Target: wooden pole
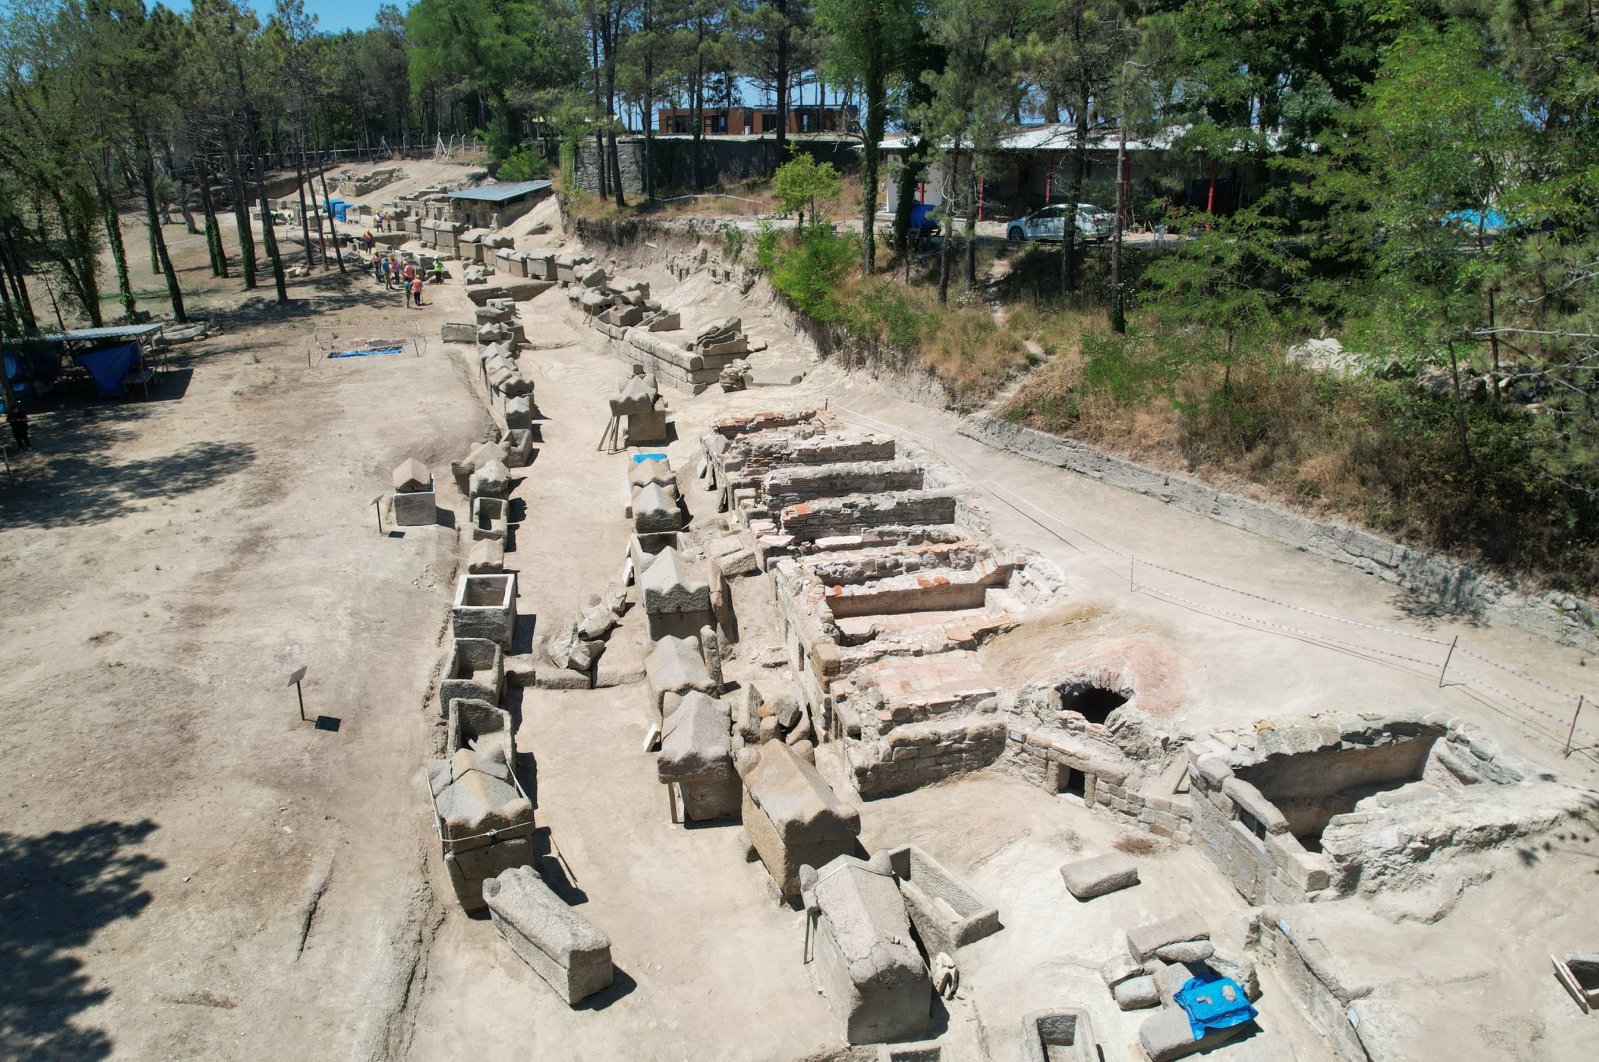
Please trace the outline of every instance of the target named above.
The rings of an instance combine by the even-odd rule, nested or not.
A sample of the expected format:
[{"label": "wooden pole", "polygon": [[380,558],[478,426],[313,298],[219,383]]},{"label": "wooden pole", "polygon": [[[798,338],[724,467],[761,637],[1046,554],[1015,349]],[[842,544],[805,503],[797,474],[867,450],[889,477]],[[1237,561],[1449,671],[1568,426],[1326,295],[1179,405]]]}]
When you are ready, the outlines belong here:
[{"label": "wooden pole", "polygon": [[1580,713],[1584,704],[1584,696],[1580,694],[1578,704],[1573,716],[1563,756],[1569,757],[1571,750],[1575,730]]},{"label": "wooden pole", "polygon": [[1439,689],[1444,686],[1444,678],[1446,673],[1458,640],[1458,634],[1452,641],[1445,661],[1441,670],[1438,682]]}]

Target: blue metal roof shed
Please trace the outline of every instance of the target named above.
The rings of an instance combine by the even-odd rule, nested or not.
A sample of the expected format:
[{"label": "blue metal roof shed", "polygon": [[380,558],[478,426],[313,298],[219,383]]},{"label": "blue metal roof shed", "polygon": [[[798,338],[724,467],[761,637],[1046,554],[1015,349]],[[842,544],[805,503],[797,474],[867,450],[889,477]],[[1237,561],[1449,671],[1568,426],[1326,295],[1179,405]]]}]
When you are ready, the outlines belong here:
[{"label": "blue metal roof shed", "polygon": [[538,180],[500,184],[490,184],[446,194],[449,199],[501,204],[510,202],[548,190],[552,187],[552,182],[547,180]]}]

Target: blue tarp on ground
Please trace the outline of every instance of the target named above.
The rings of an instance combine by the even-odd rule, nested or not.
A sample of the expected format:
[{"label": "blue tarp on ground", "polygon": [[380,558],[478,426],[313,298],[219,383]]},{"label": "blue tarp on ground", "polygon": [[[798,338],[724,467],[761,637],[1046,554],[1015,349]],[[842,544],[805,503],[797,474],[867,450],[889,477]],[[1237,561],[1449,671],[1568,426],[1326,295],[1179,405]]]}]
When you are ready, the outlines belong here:
[{"label": "blue tarp on ground", "polygon": [[346,220],[349,204],[345,201],[338,199],[331,199],[330,204],[334,220],[342,222]]},{"label": "blue tarp on ground", "polygon": [[401,345],[387,348],[362,349],[330,353],[326,356],[330,359],[352,358],[379,355],[402,354],[404,349]]},{"label": "blue tarp on ground", "polygon": [[131,370],[139,361],[139,345],[135,343],[126,343],[74,355],[74,360],[93,376],[100,397],[118,397],[125,393],[124,381]]},{"label": "blue tarp on ground", "polygon": [[1211,974],[1207,976],[1190,978],[1176,994],[1175,1000],[1187,1014],[1195,1041],[1202,1040],[1208,1030],[1227,1028],[1253,1020],[1258,1013],[1247,999],[1242,988],[1233,980]]}]

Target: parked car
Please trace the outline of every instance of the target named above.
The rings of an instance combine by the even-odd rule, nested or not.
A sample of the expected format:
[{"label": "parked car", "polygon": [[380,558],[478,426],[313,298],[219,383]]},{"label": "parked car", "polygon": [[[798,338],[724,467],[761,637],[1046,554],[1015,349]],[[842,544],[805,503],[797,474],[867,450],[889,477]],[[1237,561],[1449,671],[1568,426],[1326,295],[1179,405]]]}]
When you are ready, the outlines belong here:
[{"label": "parked car", "polygon": [[[1057,241],[1063,240],[1064,224],[1067,208],[1065,204],[1052,204],[1008,224],[1006,231],[1007,239],[1013,242],[1022,242],[1026,240]],[[1076,221],[1078,235],[1086,240],[1110,238],[1114,228],[1114,214],[1087,203],[1079,203]]]}]

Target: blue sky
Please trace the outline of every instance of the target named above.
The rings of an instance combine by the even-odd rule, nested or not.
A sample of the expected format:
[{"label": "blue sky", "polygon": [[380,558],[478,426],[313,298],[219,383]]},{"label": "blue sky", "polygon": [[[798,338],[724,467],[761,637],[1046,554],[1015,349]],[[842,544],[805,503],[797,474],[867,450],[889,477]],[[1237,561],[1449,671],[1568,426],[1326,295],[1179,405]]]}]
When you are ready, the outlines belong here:
[{"label": "blue sky", "polygon": [[[372,25],[382,0],[305,0],[305,8],[309,14],[317,16],[317,29],[328,32],[337,32],[347,29],[363,29]],[[248,0],[249,4],[265,19],[274,9],[274,0]],[[190,7],[188,0],[164,0],[169,8],[186,13]],[[403,12],[408,5],[408,0],[390,0]],[[147,6],[153,6],[154,0],[147,0]]]}]

